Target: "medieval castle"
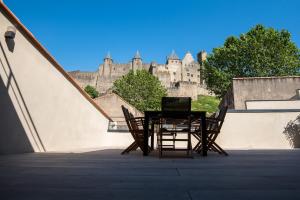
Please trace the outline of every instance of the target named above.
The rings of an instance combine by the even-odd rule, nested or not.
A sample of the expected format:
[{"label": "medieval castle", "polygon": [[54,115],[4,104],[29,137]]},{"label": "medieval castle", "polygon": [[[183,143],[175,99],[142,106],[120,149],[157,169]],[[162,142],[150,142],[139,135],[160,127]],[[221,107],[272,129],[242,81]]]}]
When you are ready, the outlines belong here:
[{"label": "medieval castle", "polygon": [[162,85],[166,87],[169,96],[189,96],[196,100],[199,95],[203,94],[208,96],[209,92],[205,88],[205,84],[200,75],[202,63],[206,58],[206,51],[201,51],[198,55],[198,61],[195,61],[191,53],[187,52],[181,61],[174,51],[167,57],[166,64],[160,64],[153,62],[149,64],[143,63],[139,52],[137,51],[131,62],[124,64],[115,63],[109,53],[107,55],[104,59],[104,63],[100,65],[97,71],[93,72],[72,71],[68,73],[83,87],[90,85],[94,87],[102,94],[108,93],[112,87],[115,80],[128,73],[131,69],[135,71],[136,70],[145,69],[155,76],[161,81]]}]

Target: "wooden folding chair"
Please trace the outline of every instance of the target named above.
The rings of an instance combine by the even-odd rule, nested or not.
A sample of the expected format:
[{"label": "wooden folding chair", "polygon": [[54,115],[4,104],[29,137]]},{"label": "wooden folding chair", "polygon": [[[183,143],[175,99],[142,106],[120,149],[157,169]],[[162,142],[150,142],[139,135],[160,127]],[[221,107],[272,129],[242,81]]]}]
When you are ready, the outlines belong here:
[{"label": "wooden folding chair", "polygon": [[[218,114],[214,114],[213,116],[209,117],[206,118],[207,136],[207,144],[208,150],[218,152],[219,154],[228,155],[226,151],[221,148],[216,142],[216,140],[221,130],[226,114],[228,107],[226,106],[222,106]],[[201,131],[201,123],[198,121],[196,121],[192,123],[192,134],[198,141],[198,142],[193,149],[194,151],[201,152],[203,147],[202,148]]]},{"label": "wooden folding chair", "polygon": [[[130,111],[122,105],[122,110],[129,130],[134,140],[132,144],[127,147],[121,154],[130,153],[128,152],[133,151],[139,148],[143,151],[144,151],[144,143],[143,145],[144,139],[144,131],[143,126],[144,128],[144,118],[142,117],[134,117],[132,113],[128,112]],[[150,147],[146,150],[149,151],[150,151]]]}]

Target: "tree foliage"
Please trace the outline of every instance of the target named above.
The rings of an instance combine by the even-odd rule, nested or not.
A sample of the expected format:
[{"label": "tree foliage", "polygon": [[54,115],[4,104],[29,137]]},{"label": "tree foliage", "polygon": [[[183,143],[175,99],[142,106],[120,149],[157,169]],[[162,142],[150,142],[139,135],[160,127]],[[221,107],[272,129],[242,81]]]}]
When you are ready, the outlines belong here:
[{"label": "tree foliage", "polygon": [[239,77],[259,77],[276,76],[299,75],[300,65],[300,52],[296,45],[291,40],[291,36],[289,32],[285,30],[278,31],[271,28],[266,28],[261,25],[257,25],[248,32],[237,37],[232,36],[226,39],[224,46],[218,48],[214,48],[212,53],[204,64],[205,66],[204,74],[207,86],[211,90],[220,97],[224,95],[231,83],[232,78]]},{"label": "tree foliage", "polygon": [[90,97],[94,99],[95,98],[99,96],[99,92],[92,86],[88,85],[84,88],[85,92],[87,92],[88,93]]},{"label": "tree foliage", "polygon": [[135,74],[132,69],[128,74],[115,81],[113,89],[114,91],[128,102],[134,106],[140,111],[151,110],[156,110],[160,109],[161,103],[161,98],[167,94],[165,88],[161,84],[157,77],[154,76],[145,70],[137,70]]}]

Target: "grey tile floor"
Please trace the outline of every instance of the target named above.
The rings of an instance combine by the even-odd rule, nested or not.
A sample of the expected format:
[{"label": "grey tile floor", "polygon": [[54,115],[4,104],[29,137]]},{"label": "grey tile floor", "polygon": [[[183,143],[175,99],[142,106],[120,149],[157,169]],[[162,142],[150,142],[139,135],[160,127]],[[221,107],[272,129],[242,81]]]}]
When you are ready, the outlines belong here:
[{"label": "grey tile floor", "polygon": [[73,154],[55,153],[42,153],[11,155],[0,155],[0,200],[10,199],[35,200],[61,199],[65,200],[70,199],[74,200],[83,199],[111,200],[118,199],[185,199],[189,200],[204,199],[265,199],[300,199],[300,150],[236,150],[228,151],[230,155],[226,157],[211,152],[207,158],[196,155],[194,159],[172,158],[159,159],[155,153],[147,157],[143,157],[140,151],[134,152],[124,156],[120,155],[121,150],[105,150],[93,152]]}]

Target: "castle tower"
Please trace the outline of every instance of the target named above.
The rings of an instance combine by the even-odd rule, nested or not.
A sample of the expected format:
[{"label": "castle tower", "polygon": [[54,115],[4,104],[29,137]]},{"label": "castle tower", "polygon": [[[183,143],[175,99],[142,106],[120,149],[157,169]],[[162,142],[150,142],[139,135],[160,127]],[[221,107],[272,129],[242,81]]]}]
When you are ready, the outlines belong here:
[{"label": "castle tower", "polygon": [[188,51],[185,55],[182,61],[183,64],[187,66],[188,65],[194,62],[194,59],[191,53]]},{"label": "castle tower", "polygon": [[104,62],[102,66],[101,75],[104,77],[110,77],[111,75],[112,68],[113,62],[113,60],[110,54],[110,52],[108,52],[104,59]]},{"label": "castle tower", "polygon": [[167,63],[166,67],[168,70],[170,74],[171,80],[171,82],[177,82],[181,80],[181,69],[182,65],[181,61],[177,55],[174,50],[173,50],[171,54],[169,55],[167,59]]},{"label": "castle tower", "polygon": [[190,80],[189,77],[184,77],[188,75],[189,76],[188,74],[190,74],[189,72],[193,67],[194,61],[195,61],[191,53],[188,51],[185,55],[182,61],[181,70],[181,81],[182,81],[186,80],[184,81]]},{"label": "castle tower", "polygon": [[143,69],[141,56],[140,55],[139,51],[138,50],[132,60],[132,69],[134,72],[138,69],[139,70]]},{"label": "castle tower", "polygon": [[150,63],[149,74],[150,72],[153,76],[156,72],[157,68],[157,63],[153,61]]},{"label": "castle tower", "polygon": [[203,84],[204,84],[204,72],[203,74],[204,70],[204,64],[203,64],[204,62],[207,58],[207,52],[206,52],[204,50],[200,51],[197,55],[197,58],[200,65],[200,83]]},{"label": "castle tower", "polygon": [[207,56],[207,52],[206,52],[204,50],[200,51],[197,55],[197,58],[200,65],[203,65],[203,62],[206,60]]},{"label": "castle tower", "polygon": [[180,63],[180,60],[175,52],[175,50],[172,50],[171,54],[168,56],[167,60],[167,64],[176,64]]}]

